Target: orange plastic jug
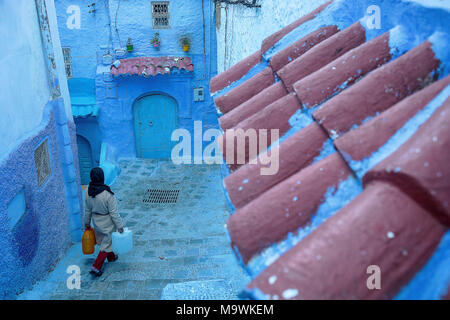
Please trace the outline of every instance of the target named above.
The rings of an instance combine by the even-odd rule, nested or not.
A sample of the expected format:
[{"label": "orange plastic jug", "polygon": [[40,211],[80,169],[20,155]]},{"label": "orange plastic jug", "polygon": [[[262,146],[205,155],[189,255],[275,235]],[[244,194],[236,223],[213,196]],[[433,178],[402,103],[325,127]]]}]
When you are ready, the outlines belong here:
[{"label": "orange plastic jug", "polygon": [[85,255],[89,255],[94,253],[96,241],[94,229],[92,228],[88,228],[90,229],[86,229],[82,237],[82,250]]}]

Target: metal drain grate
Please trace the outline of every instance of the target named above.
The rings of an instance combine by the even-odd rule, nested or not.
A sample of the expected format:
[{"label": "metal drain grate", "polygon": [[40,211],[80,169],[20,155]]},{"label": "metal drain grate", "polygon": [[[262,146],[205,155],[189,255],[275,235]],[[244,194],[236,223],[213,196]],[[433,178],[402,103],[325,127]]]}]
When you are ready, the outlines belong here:
[{"label": "metal drain grate", "polygon": [[180,190],[170,190],[152,189],[148,189],[145,194],[144,197],[143,202],[146,203],[177,203],[178,197]]}]

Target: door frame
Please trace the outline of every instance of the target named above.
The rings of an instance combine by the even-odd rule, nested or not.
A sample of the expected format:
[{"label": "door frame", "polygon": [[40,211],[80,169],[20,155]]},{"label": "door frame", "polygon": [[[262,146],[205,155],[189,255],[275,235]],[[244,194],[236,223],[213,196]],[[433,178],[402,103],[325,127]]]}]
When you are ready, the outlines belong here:
[{"label": "door frame", "polygon": [[[77,156],[78,162],[79,160],[80,154],[80,150],[78,142],[78,137],[85,140],[86,141],[89,148],[89,152],[91,161],[91,166],[90,170],[95,167],[95,159],[94,157],[92,145],[88,138],[83,135],[76,132],[77,144],[77,148],[78,152]],[[80,177],[81,180],[81,164],[79,163]]]},{"label": "door frame", "polygon": [[175,128],[178,128],[178,122],[179,106],[178,102],[176,98],[164,92],[156,91],[152,91],[154,92],[149,92],[141,95],[137,97],[134,101],[132,105],[133,123],[135,141],[136,157],[138,158],[142,158],[142,152],[140,148],[139,147],[137,132],[136,121],[136,103],[142,99],[143,99],[150,96],[158,95],[162,95],[172,99],[175,103]]}]

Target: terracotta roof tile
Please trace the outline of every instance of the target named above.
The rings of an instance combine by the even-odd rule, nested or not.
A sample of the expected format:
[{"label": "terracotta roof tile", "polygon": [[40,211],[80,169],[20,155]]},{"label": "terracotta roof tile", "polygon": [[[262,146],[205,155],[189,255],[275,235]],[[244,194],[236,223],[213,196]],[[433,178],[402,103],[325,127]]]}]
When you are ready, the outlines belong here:
[{"label": "terracotta roof tile", "polygon": [[318,44],[304,54],[281,69],[277,73],[288,90],[292,92],[294,83],[318,70],[350,50],[360,45],[366,41],[365,30],[359,21],[351,26],[335,34],[329,38]]},{"label": "terracotta roof tile", "polygon": [[401,101],[375,118],[355,129],[347,133],[335,140],[335,145],[338,150],[354,161],[360,161],[369,156],[380,148],[411,118],[420,110],[424,108],[437,94],[450,84],[450,76],[447,77],[430,85],[425,88]]},{"label": "terracotta roof tile", "polygon": [[232,246],[236,248],[245,263],[252,257],[263,249],[286,237],[288,233],[297,231],[299,227],[306,225],[321,203],[325,194],[330,187],[337,187],[340,181],[346,180],[352,173],[338,153],[334,154],[296,173],[266,192],[260,197],[235,212],[228,221],[228,230],[230,235]]},{"label": "terracotta roof tile", "polygon": [[387,62],[391,59],[389,43],[389,32],[382,35],[351,50],[337,59],[333,61],[321,69],[300,80],[294,84],[294,89],[302,103],[303,107],[312,108],[320,104],[330,97],[338,93],[371,71],[377,68]]},{"label": "terracotta roof tile", "polygon": [[[439,243],[445,231],[445,227],[436,220],[425,210],[396,188],[386,183],[375,182],[346,207],[325,222],[302,241],[272,264],[250,283],[247,291],[250,296],[258,298],[300,299],[383,299],[392,298],[412,277],[425,263]],[[368,275],[367,268],[372,265],[378,265],[382,272],[382,285],[380,290],[369,290],[367,286]]]},{"label": "terracotta roof tile", "polygon": [[[445,51],[448,41],[446,33],[436,32],[422,44],[405,26],[398,26],[383,34],[367,30],[359,21],[338,32],[338,26],[343,27],[358,18],[353,15],[344,16],[333,28],[333,17],[339,17],[338,7],[349,3],[337,2],[313,22],[319,29],[300,39],[292,39],[298,34],[310,32],[310,23],[297,29],[303,22],[312,21],[331,2],[266,39],[261,50],[263,59],[258,68],[270,66],[252,78],[248,74],[236,84],[228,86],[214,102],[224,114],[219,121],[226,134],[228,129],[279,129],[281,137],[270,151],[279,153],[279,170],[273,175],[262,175],[261,170],[267,167],[257,158],[250,162],[248,147],[241,153],[234,151],[223,156],[242,160],[241,165],[230,165],[233,172],[224,179],[227,196],[234,211],[227,224],[232,246],[243,265],[254,278],[242,296],[260,299],[391,299],[401,291],[402,296],[431,272],[441,272],[446,265],[442,255],[447,249],[450,237],[450,151],[450,76],[446,77],[450,56]],[[383,272],[381,290],[368,290],[367,285],[367,268],[377,264]],[[441,296],[449,281],[442,275],[443,283],[432,296]],[[222,145],[228,141],[222,136],[220,140]],[[273,70],[281,81],[276,83]]]},{"label": "terracotta roof tile", "polygon": [[425,86],[435,78],[435,72],[440,63],[436,58],[429,42],[425,42],[393,61],[379,68],[365,77],[360,81],[351,87],[325,103],[313,114],[314,118],[324,127],[331,136],[336,137],[348,131],[354,126],[359,126],[370,117],[375,117],[378,113],[387,109],[404,98]]},{"label": "terracotta roof tile", "polygon": [[317,30],[297,41],[288,47],[282,50],[273,56],[270,60],[270,64],[273,70],[277,71],[292,61],[296,59],[305,53],[317,44],[327,39],[331,36],[335,34],[339,31],[336,25],[329,26],[323,27]]},{"label": "terracotta roof tile", "polygon": [[220,125],[223,130],[228,129],[235,127],[238,123],[255,114],[267,106],[279,99],[285,96],[288,93],[281,82],[278,82],[260,92],[250,99],[219,118]]},{"label": "terracotta roof tile", "polygon": [[375,180],[387,181],[396,186],[430,212],[442,223],[450,227],[450,103],[450,86],[442,95],[444,102],[438,101],[442,105],[432,115],[417,131],[414,135],[391,155],[366,174],[363,180],[365,184]]},{"label": "terracotta roof tile", "polygon": [[213,94],[227,87],[236,81],[240,79],[249,72],[251,68],[255,66],[261,62],[261,53],[259,49],[258,51],[246,58],[242,60],[227,70],[212,78],[210,84],[210,92]]},{"label": "terracotta roof tile", "polygon": [[310,13],[293,22],[287,26],[271,35],[264,40],[263,41],[261,47],[261,53],[263,54],[272,47],[280,40],[290,32],[306,22],[311,20],[315,17],[333,2],[333,0],[330,0],[316,9]]},{"label": "terracotta roof tile", "polygon": [[151,76],[155,76],[158,74],[170,74],[173,68],[176,68],[181,70],[192,71],[194,70],[194,66],[191,61],[190,57],[140,57],[138,58],[122,59],[118,68],[113,65],[111,67],[111,73],[113,76],[128,75],[136,75],[148,77]]},{"label": "terracotta roof tile", "polygon": [[218,97],[214,101],[218,109],[224,114],[230,111],[241,104],[245,102],[266,88],[270,86],[275,83],[275,78],[272,69],[268,67],[242,84],[223,95]]},{"label": "terracotta roof tile", "polygon": [[[266,141],[271,141],[272,138],[270,129],[275,129],[279,130],[279,136],[281,136],[288,131],[291,127],[289,123],[289,120],[296,111],[300,109],[300,104],[294,94],[289,94],[274,102],[262,110],[239,123],[234,129],[243,129],[245,133],[249,129],[268,129],[267,136],[265,137]],[[226,162],[230,164],[230,169],[235,170],[243,164],[250,162],[248,161],[254,158],[249,156],[248,139],[245,142],[245,163],[238,163],[227,153],[227,149],[222,150],[223,155],[227,160]],[[241,155],[237,146],[237,138],[233,140],[235,146],[233,150],[235,153],[235,159]],[[231,143],[228,138],[227,132],[231,130],[227,130],[223,138],[223,144]],[[262,150],[259,147],[259,135],[258,138],[258,150]]]},{"label": "terracotta roof tile", "polygon": [[231,201],[235,208],[240,208],[261,195],[270,188],[312,163],[314,159],[319,155],[323,145],[327,141],[328,137],[318,124],[312,123],[311,125],[291,136],[283,143],[279,147],[279,171],[274,175],[261,175],[261,167],[263,166],[260,162],[256,165],[248,164],[242,167],[225,178],[224,183]]}]

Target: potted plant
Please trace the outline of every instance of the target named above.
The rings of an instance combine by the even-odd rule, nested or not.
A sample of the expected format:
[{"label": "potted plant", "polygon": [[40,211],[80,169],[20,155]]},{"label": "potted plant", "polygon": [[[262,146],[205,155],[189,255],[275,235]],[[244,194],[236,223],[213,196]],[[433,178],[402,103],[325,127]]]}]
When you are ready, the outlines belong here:
[{"label": "potted plant", "polygon": [[185,37],[180,38],[180,42],[182,47],[183,48],[184,52],[188,52],[190,49],[191,42],[189,38],[187,36],[183,36]]},{"label": "potted plant", "polygon": [[154,37],[151,41],[151,43],[153,46],[154,47],[158,49],[160,46],[161,41],[160,43],[159,33],[156,33]]},{"label": "potted plant", "polygon": [[126,46],[128,52],[132,52],[134,48],[131,38],[128,38],[128,40]]}]

